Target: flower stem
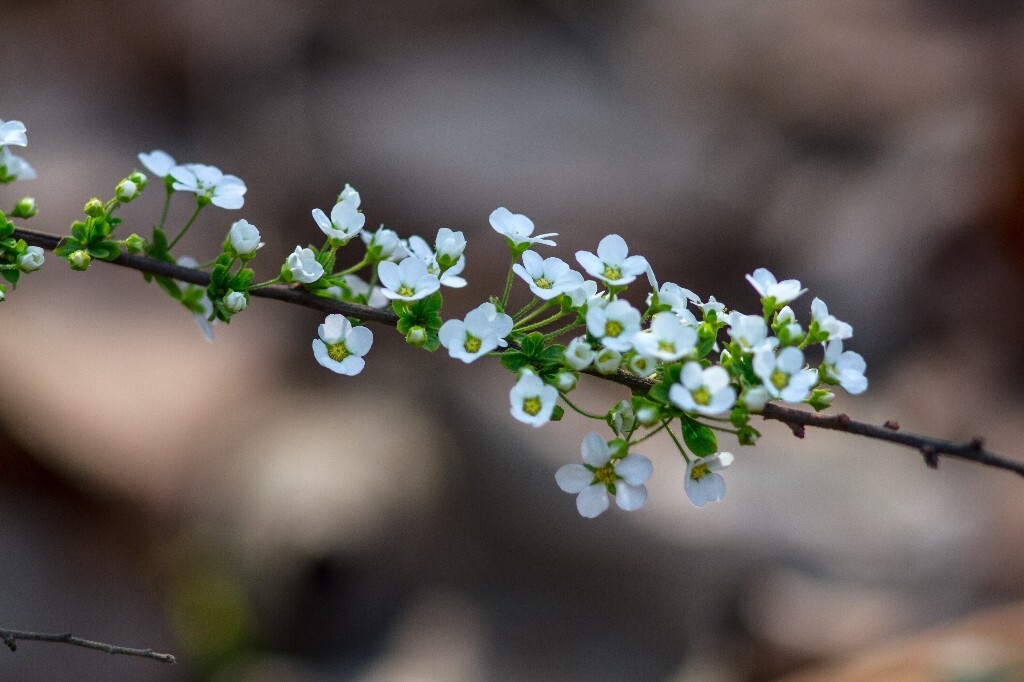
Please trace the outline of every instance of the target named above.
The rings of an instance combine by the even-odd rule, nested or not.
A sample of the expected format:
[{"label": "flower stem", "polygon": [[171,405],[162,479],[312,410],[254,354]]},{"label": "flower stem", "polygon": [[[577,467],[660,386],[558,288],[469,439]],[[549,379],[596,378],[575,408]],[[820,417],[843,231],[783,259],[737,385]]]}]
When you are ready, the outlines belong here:
[{"label": "flower stem", "polygon": [[516,262],[516,256],[513,251],[512,260],[509,269],[505,287],[501,301],[501,307],[503,312],[507,304],[511,288],[513,282],[514,274],[512,267]]},{"label": "flower stem", "polygon": [[555,338],[582,325],[578,318],[572,323],[554,331],[544,335],[545,340],[550,340]]},{"label": "flower stem", "polygon": [[247,288],[251,291],[255,289],[259,289],[265,287],[282,282],[283,281],[279,275],[277,278],[260,283],[248,286],[250,287]]},{"label": "flower stem", "polygon": [[688,464],[691,461],[684,447],[669,426],[671,420],[666,420],[662,422],[665,426],[668,433],[672,439],[683,458]]},{"label": "flower stem", "polygon": [[158,229],[163,230],[168,212],[170,200],[174,190],[169,186],[165,184],[166,194],[161,214],[160,220],[158,225]]},{"label": "flower stem", "polygon": [[666,421],[661,423],[658,427],[649,432],[643,436],[629,443],[630,446],[640,443],[646,440],[655,435],[662,430],[666,428],[669,422]]},{"label": "flower stem", "polygon": [[583,416],[593,419],[604,421],[605,417],[602,415],[598,415],[586,412],[577,406],[567,398],[564,392],[558,391],[563,401],[572,409]]},{"label": "flower stem", "polygon": [[532,309],[540,300],[539,298],[535,297],[531,301],[513,316],[513,320],[517,321],[524,315]]},{"label": "flower stem", "polygon": [[343,271],[335,273],[331,276],[342,276],[354,273],[366,266],[370,261],[368,257],[364,257],[362,261],[351,267]]},{"label": "flower stem", "polygon": [[[565,315],[565,312],[560,311],[554,315],[539,322],[522,327],[518,327],[518,331],[526,332],[541,328],[556,321]],[[524,318],[520,323],[524,321],[529,318]]]},{"label": "flower stem", "polygon": [[168,245],[167,250],[169,251],[173,248],[189,229],[204,206],[202,204],[198,204],[195,211],[182,229],[172,242]]}]

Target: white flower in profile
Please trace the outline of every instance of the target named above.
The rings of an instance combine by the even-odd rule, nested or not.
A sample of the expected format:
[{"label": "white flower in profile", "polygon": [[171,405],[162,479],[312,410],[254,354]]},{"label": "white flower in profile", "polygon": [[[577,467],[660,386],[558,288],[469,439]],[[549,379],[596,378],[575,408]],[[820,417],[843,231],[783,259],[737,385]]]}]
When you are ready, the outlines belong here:
[{"label": "white flower in profile", "polygon": [[[691,291],[671,282],[664,282],[658,291],[658,302],[662,305],[666,305],[670,307],[671,312],[675,314],[683,325],[696,327],[698,323],[693,313],[688,309],[687,304],[692,303],[696,305],[700,304],[700,299]],[[649,306],[653,299],[653,293],[648,296],[647,302]]]},{"label": "white flower in profile", "polygon": [[755,350],[752,365],[754,373],[759,377],[770,394],[788,402],[800,402],[809,397],[811,390],[818,382],[818,372],[804,368],[804,356],[802,351],[792,346],[783,348],[778,354],[769,346],[763,346]]},{"label": "white flower in profile", "polygon": [[438,331],[441,345],[448,349],[451,357],[461,360],[467,364],[499,347],[508,346],[505,337],[512,331],[513,321],[511,317],[503,313],[499,313],[493,303],[485,302],[467,314],[464,320],[447,320]]},{"label": "white flower in profile", "polygon": [[603,374],[613,374],[620,368],[622,360],[622,355],[619,351],[607,347],[600,350],[594,358],[594,366],[597,371]]},{"label": "white flower in profile", "polygon": [[625,457],[613,459],[610,445],[596,432],[591,432],[583,440],[580,450],[585,464],[574,463],[561,466],[555,475],[557,485],[565,492],[577,495],[576,503],[579,513],[585,518],[595,518],[609,507],[609,493],[614,494],[619,507],[629,512],[642,508],[647,499],[646,482],[653,473],[653,465],[649,459],[640,454],[628,453]]},{"label": "white flower in profile", "polygon": [[532,236],[535,227],[533,221],[524,215],[511,213],[507,208],[499,207],[490,214],[489,221],[493,229],[507,238],[517,246],[536,243],[555,246],[555,242],[548,238],[557,236],[557,233],[550,233]]},{"label": "white flower in profile", "polygon": [[354,201],[342,201],[335,204],[331,211],[330,219],[319,207],[312,210],[312,216],[317,225],[327,237],[345,244],[361,231],[365,224],[366,216],[358,211],[358,200]]},{"label": "white flower in profile", "polygon": [[650,328],[637,334],[633,338],[633,344],[639,353],[648,357],[664,362],[674,362],[695,351],[698,339],[697,332],[691,327],[683,325],[675,314],[671,312],[662,312],[655,315],[652,319]]},{"label": "white flower in profile", "polygon": [[736,391],[731,385],[729,374],[723,367],[716,365],[703,369],[698,362],[688,362],[683,366],[680,377],[680,382],[672,385],[669,390],[669,400],[683,410],[708,415],[721,414],[731,409],[735,403]]},{"label": "white flower in profile", "polygon": [[22,122],[17,120],[4,121],[0,118],[0,146],[12,145],[15,146],[27,146],[27,139],[26,128]]},{"label": "white flower in profile", "polygon": [[258,229],[246,220],[242,219],[232,224],[229,233],[229,240],[232,247],[236,253],[243,256],[253,254],[259,249],[263,247],[264,243],[260,241],[261,237]]},{"label": "white flower in profile", "polygon": [[361,231],[360,236],[366,245],[368,251],[376,251],[378,259],[400,261],[406,257],[408,253],[396,231],[381,226],[374,232]]},{"label": "white flower in profile", "polygon": [[463,256],[449,268],[443,271],[438,261],[436,253],[425,240],[415,235],[409,238],[406,244],[406,248],[411,258],[419,259],[426,267],[428,273],[438,279],[440,284],[454,288],[462,288],[467,285],[467,281],[459,276],[465,267],[465,260]]},{"label": "white flower in profile", "polygon": [[636,352],[629,357],[627,362],[627,366],[630,372],[642,377],[649,377],[656,371],[658,362],[655,359],[640,352]]},{"label": "white flower in profile", "polygon": [[363,296],[366,300],[369,306],[375,308],[385,308],[389,303],[389,299],[383,293],[380,287],[374,286],[371,293],[370,284],[357,275],[349,273],[342,277],[348,290],[355,296]]},{"label": "white flower in profile", "polygon": [[[190,284],[185,287],[183,293],[186,295],[194,291],[200,291],[201,293],[197,298],[198,305],[201,309],[201,313],[193,310],[193,318],[209,343],[214,341],[214,337],[212,325],[209,319],[214,314],[214,307],[213,303],[209,298],[205,290],[195,285]],[[199,265],[197,260],[189,256],[184,256],[176,258],[176,264],[182,267],[197,269]]]},{"label": "white flower in profile", "polygon": [[10,152],[9,147],[3,146],[0,149],[0,180],[6,181],[15,180],[28,180],[35,179],[37,175],[33,167],[23,158]]},{"label": "white flower in profile", "polygon": [[608,302],[598,294],[598,287],[597,283],[591,280],[586,280],[579,288],[566,292],[570,299],[572,308],[580,308],[585,305],[589,306],[593,304],[602,306]]},{"label": "white flower in profile", "polygon": [[793,340],[799,340],[803,335],[803,329],[797,320],[794,311],[788,306],[784,306],[776,315],[774,325],[780,338],[783,343],[796,342]]},{"label": "white flower in profile", "polygon": [[543,300],[550,300],[563,294],[580,289],[585,285],[581,274],[572,270],[568,264],[556,257],[544,258],[530,249],[522,254],[522,264],[514,263],[512,270],[527,283],[534,295]]},{"label": "white flower in profile", "polygon": [[600,340],[605,347],[621,352],[626,352],[632,348],[633,338],[640,330],[641,313],[627,301],[622,299],[613,301],[603,308],[599,307],[588,307],[586,318],[587,331]]},{"label": "white flower in profile", "polygon": [[713,314],[717,317],[724,311],[725,307],[723,303],[718,302],[714,296],[710,296],[706,302],[700,302],[696,303],[697,307],[701,310],[705,317],[707,317],[711,314]]},{"label": "white flower in profile", "polygon": [[721,452],[716,454],[692,461],[687,464],[686,479],[684,485],[684,489],[691,502],[698,508],[703,508],[707,503],[720,501],[724,497],[726,490],[725,478],[716,472],[726,468],[734,462],[734,456],[728,452]]},{"label": "white flower in profile", "polygon": [[866,370],[866,363],[861,355],[852,351],[844,351],[842,341],[838,339],[825,344],[825,356],[822,366],[825,375],[830,379],[837,382],[848,392],[855,395],[863,392],[867,389],[868,381],[864,374]]},{"label": "white flower in profile", "polygon": [[28,246],[25,251],[18,259],[18,267],[21,272],[28,273],[38,270],[44,264],[44,252],[42,248],[37,246]]},{"label": "white flower in profile", "polygon": [[765,268],[758,268],[751,274],[746,275],[746,278],[758,293],[762,301],[769,303],[774,308],[790,302],[805,292],[807,288],[802,288],[798,280],[792,279],[778,282],[773,274]]},{"label": "white flower in profile", "polygon": [[338,197],[337,202],[340,203],[347,203],[358,209],[361,203],[361,198],[359,194],[350,184],[346,183],[344,188]]},{"label": "white flower in profile", "polygon": [[315,282],[324,274],[324,267],[317,261],[313,249],[296,246],[295,251],[286,258],[286,266],[289,271],[292,280],[300,283],[307,284]]},{"label": "white flower in profile", "polygon": [[244,203],[243,197],[247,190],[245,183],[237,176],[225,174],[214,166],[199,164],[187,164],[172,167],[169,173],[174,180],[173,189],[195,193],[201,204],[205,202],[226,209],[240,209]]},{"label": "white flower in profile", "polygon": [[517,420],[535,427],[539,427],[547,423],[550,419],[557,401],[558,393],[554,386],[546,385],[540,377],[530,372],[524,372],[510,392],[511,413]]},{"label": "white flower in profile", "polygon": [[373,342],[372,332],[364,326],[353,327],[345,316],[338,314],[327,315],[324,323],[319,326],[318,331],[319,338],[313,340],[312,345],[314,356],[321,365],[337,373],[352,376],[359,374],[366,364],[363,358],[370,349]]},{"label": "white flower in profile", "polygon": [[222,301],[225,309],[234,315],[242,312],[247,308],[248,302],[244,293],[228,290]]},{"label": "white flower in profile", "polygon": [[463,256],[467,243],[466,239],[462,231],[454,231],[446,227],[440,227],[435,239],[435,256],[439,263],[448,263],[453,264],[460,260]]},{"label": "white flower in profile", "polygon": [[172,156],[161,150],[154,150],[149,153],[139,153],[138,158],[144,167],[156,176],[163,179],[170,175],[172,169],[178,165]]},{"label": "white flower in profile", "polygon": [[815,298],[812,302],[811,306],[812,316],[812,325],[815,325],[818,331],[826,335],[824,338],[818,337],[822,341],[827,340],[831,341],[847,339],[851,337],[853,333],[852,326],[845,322],[840,321],[834,316],[829,314],[827,305],[820,298]]},{"label": "white flower in profile", "polygon": [[743,350],[750,351],[764,342],[767,338],[768,327],[762,316],[752,315],[744,315],[737,312],[733,312],[728,315],[727,320],[729,324],[729,334],[733,341],[739,344]]},{"label": "white flower in profile", "polygon": [[578,251],[575,257],[580,264],[590,275],[603,281],[610,286],[622,286],[633,282],[637,276],[645,272],[648,268],[647,260],[641,255],[628,256],[628,248],[624,239],[615,233],[603,238],[597,247],[597,254],[585,251]]},{"label": "white flower in profile", "polygon": [[388,298],[394,300],[415,301],[426,297],[439,290],[440,282],[436,276],[428,272],[427,266],[422,260],[415,256],[409,256],[397,264],[389,261],[381,262],[378,267],[378,276],[383,288],[382,293]]},{"label": "white flower in profile", "polygon": [[590,344],[586,341],[585,337],[578,337],[569,342],[564,352],[564,357],[566,365],[575,370],[579,371],[585,369],[594,361],[595,353]]}]

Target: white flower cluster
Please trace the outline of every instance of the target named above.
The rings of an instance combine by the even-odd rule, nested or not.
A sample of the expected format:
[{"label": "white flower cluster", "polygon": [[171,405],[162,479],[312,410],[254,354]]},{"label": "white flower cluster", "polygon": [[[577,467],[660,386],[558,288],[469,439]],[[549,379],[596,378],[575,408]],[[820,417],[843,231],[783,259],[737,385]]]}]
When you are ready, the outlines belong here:
[{"label": "white flower cluster", "polygon": [[25,125],[20,121],[15,120],[5,121],[0,118],[0,183],[8,183],[14,180],[25,180],[37,178],[36,172],[26,160],[10,151],[9,146],[27,146],[27,134]]}]

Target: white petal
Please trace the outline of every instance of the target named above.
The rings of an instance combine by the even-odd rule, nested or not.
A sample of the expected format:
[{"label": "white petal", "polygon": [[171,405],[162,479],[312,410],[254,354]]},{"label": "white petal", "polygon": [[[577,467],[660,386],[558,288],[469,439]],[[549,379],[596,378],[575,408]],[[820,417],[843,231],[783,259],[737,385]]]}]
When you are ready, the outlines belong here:
[{"label": "white petal", "polygon": [[363,356],[367,354],[371,348],[373,343],[373,336],[372,331],[364,326],[356,326],[350,330],[346,338],[346,347],[353,356]]},{"label": "white petal", "polygon": [[595,518],[607,509],[609,505],[609,501],[606,488],[602,485],[591,485],[579,493],[577,497],[577,508],[582,517],[589,518]]},{"label": "white petal", "polygon": [[626,511],[634,511],[643,507],[647,500],[647,490],[645,486],[641,485],[631,485],[627,483],[619,482],[616,486],[616,501],[619,507]]},{"label": "white petal", "polygon": [[562,466],[555,473],[556,482],[560,489],[565,492],[575,494],[579,493],[589,486],[593,479],[593,474],[581,464],[575,463]]},{"label": "white petal", "polygon": [[590,432],[584,439],[581,445],[581,453],[584,461],[588,464],[595,467],[601,467],[608,463],[610,459],[610,452],[606,441],[596,432]]},{"label": "white petal", "polygon": [[614,465],[614,469],[617,475],[621,476],[626,483],[634,486],[641,485],[649,479],[653,472],[653,467],[652,462],[641,454],[631,453]]},{"label": "white petal", "polygon": [[621,264],[626,258],[628,254],[628,248],[624,239],[620,236],[616,234],[612,234],[603,238],[599,244],[597,250],[597,255],[603,263],[616,264]]}]

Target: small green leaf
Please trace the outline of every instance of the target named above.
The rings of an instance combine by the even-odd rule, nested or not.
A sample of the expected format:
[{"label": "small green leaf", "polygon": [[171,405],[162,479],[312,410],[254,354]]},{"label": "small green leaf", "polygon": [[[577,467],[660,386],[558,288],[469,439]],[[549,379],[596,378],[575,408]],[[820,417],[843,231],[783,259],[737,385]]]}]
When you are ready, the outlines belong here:
[{"label": "small green leaf", "polygon": [[539,332],[533,332],[525,337],[522,342],[522,352],[532,358],[537,357],[537,356],[543,347],[544,339],[543,335]]},{"label": "small green leaf", "polygon": [[111,241],[103,241],[90,245],[87,250],[90,256],[102,260],[111,261],[117,258],[121,252],[120,246],[116,243]]},{"label": "small green leaf", "polygon": [[519,351],[508,351],[501,355],[501,362],[503,366],[514,374],[524,367],[530,364],[530,359],[526,354]]},{"label": "small green leaf", "polygon": [[699,457],[704,457],[718,452],[717,438],[713,430],[685,414],[681,419],[683,439],[688,448]]}]

